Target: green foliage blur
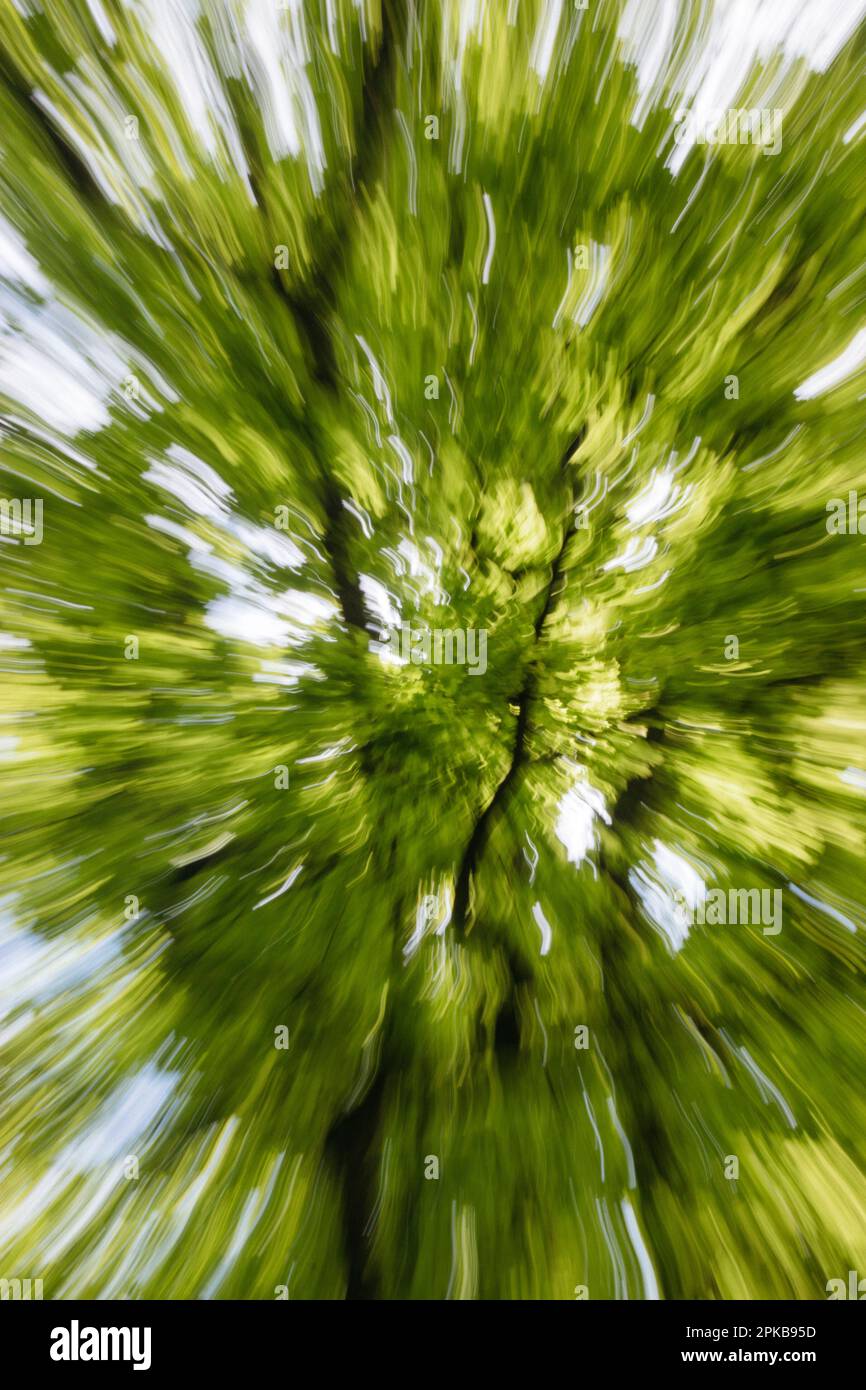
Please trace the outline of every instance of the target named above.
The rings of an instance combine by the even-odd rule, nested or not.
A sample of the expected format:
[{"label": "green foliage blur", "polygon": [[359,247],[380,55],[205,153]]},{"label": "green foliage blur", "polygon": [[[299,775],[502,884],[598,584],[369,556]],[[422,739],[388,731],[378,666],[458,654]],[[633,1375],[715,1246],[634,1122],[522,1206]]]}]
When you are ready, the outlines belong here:
[{"label": "green foliage blur", "polygon": [[[680,4],[676,52],[639,119],[640,65],[620,34],[624,5],[608,0],[562,10],[547,70],[538,54],[549,5],[342,0],[174,5],[171,0],[23,0],[0,9],[0,495],[44,499],[44,539],[0,542],[1,957],[7,1002],[0,1023],[0,1275],[44,1277],[47,1298],[304,1298],[823,1298],[827,1279],[866,1269],[864,903],[866,758],[864,538],[827,532],[827,502],[865,484],[863,370],[813,398],[796,389],[846,348],[863,321],[864,133],[843,139],[861,114],[866,31],[858,29],[827,66],[757,64],[736,104],[784,110],[783,148],[696,145],[674,171],[674,119],[704,6]],[[666,916],[666,854],[715,885],[783,890],[784,930],[695,924],[678,940]],[[487,632],[487,671],[383,661],[376,635],[391,614],[419,626]]]}]

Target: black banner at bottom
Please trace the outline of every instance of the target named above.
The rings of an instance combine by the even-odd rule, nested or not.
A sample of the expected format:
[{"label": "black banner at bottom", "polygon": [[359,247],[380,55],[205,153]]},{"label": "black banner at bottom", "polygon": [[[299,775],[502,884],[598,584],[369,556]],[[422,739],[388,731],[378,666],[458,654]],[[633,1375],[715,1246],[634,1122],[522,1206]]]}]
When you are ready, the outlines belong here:
[{"label": "black banner at bottom", "polygon": [[[394,1372],[434,1374],[438,1363],[450,1377],[460,1369],[470,1346],[486,1374],[505,1356],[513,1373],[518,1350],[550,1369],[552,1356],[565,1354],[568,1364],[616,1371],[667,1371],[674,1367],[808,1367],[822,1376],[857,1367],[864,1324],[862,1311],[839,1302],[660,1302],[486,1303],[473,1310],[404,1302],[392,1320],[383,1305],[294,1302],[45,1302],[8,1299],[0,1303],[5,1362],[61,1381],[72,1375],[135,1374],[161,1377],[167,1373],[252,1371],[285,1375],[297,1358],[297,1368],[306,1378],[311,1355],[319,1372],[332,1372],[340,1350],[358,1371],[366,1357],[382,1366],[387,1351],[383,1342],[370,1343],[370,1332],[396,1335]],[[405,1357],[405,1334],[413,1338],[409,1366]]]}]

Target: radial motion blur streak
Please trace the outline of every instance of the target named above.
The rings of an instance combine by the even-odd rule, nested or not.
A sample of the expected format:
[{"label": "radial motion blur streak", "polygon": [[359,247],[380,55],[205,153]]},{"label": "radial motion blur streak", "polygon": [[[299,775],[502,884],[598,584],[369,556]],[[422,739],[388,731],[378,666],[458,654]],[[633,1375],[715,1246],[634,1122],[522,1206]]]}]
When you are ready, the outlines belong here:
[{"label": "radial motion blur streak", "polygon": [[43,1279],[46,1298],[813,1299],[866,1265],[864,858],[866,851],[866,0],[6,0],[0,17],[0,1279]]}]

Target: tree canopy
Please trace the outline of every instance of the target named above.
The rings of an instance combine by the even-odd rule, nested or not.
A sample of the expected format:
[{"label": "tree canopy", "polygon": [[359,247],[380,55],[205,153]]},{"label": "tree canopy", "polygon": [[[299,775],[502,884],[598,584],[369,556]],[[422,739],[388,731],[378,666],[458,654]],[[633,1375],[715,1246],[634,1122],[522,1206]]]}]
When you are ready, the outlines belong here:
[{"label": "tree canopy", "polygon": [[[757,51],[726,105],[780,112],[782,144],[678,142],[676,111],[692,107],[715,10],[681,0],[652,67],[653,6],[547,0],[249,0],[19,0],[0,9],[0,493],[41,502],[41,541],[11,520],[0,539],[0,749],[3,765],[0,1270],[44,1277],[47,1297],[185,1298],[812,1298],[866,1260],[863,936],[866,772],[864,538],[827,527],[828,504],[866,486],[863,467],[864,27],[825,54]],[[400,625],[486,634],[486,668],[388,659],[382,632]],[[697,886],[782,892],[782,929],[685,919]],[[819,376],[848,352],[851,370]]]}]

